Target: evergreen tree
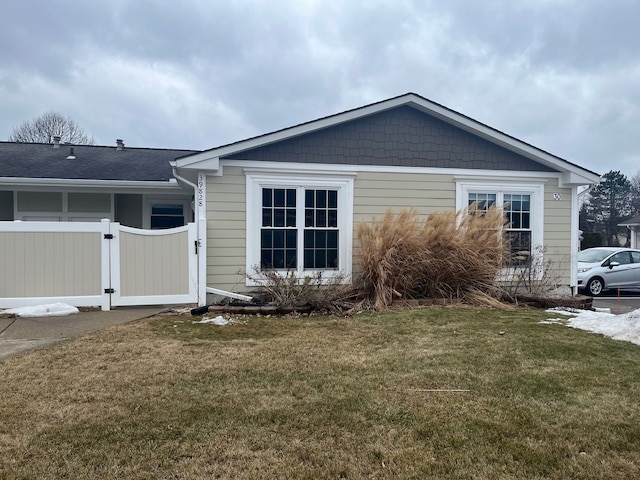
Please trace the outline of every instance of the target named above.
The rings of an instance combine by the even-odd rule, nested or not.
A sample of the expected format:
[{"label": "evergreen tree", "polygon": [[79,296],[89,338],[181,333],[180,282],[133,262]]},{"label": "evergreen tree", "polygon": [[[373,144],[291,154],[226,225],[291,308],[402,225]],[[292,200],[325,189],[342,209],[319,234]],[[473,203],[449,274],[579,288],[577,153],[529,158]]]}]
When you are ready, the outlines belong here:
[{"label": "evergreen tree", "polygon": [[631,180],[631,215],[636,216],[640,215],[640,172],[639,170]]},{"label": "evergreen tree", "polygon": [[580,229],[585,232],[601,234],[604,244],[608,246],[618,246],[618,232],[623,230],[617,225],[630,217],[633,211],[632,206],[632,185],[628,178],[619,171],[610,171],[602,177],[601,182],[591,190],[588,202],[583,205],[580,212]]}]

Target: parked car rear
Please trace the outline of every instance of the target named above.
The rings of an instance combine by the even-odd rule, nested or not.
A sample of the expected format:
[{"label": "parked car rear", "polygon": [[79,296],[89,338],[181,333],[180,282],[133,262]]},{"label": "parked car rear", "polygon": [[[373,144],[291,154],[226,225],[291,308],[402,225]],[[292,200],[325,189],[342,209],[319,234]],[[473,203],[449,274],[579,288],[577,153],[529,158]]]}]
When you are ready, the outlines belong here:
[{"label": "parked car rear", "polygon": [[591,296],[598,296],[605,290],[618,288],[627,290],[640,289],[640,250],[612,247],[597,247],[581,251],[578,255],[578,272],[577,277],[579,290],[584,291]]}]

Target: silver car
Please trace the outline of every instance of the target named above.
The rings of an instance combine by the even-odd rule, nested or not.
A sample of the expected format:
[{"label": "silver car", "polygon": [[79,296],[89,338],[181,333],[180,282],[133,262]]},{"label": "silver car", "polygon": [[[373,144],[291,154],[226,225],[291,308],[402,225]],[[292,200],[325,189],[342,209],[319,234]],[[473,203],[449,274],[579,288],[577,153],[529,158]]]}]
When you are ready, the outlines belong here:
[{"label": "silver car", "polygon": [[578,253],[578,288],[593,296],[598,296],[606,289],[640,289],[640,250],[612,247],[598,247],[584,250]]}]

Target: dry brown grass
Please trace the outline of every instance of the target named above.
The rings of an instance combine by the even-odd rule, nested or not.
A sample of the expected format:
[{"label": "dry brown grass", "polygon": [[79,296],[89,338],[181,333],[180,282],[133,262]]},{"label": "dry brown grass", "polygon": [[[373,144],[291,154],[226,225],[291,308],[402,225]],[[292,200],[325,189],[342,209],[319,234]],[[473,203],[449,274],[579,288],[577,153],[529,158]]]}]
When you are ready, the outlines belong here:
[{"label": "dry brown grass", "polygon": [[496,276],[503,264],[508,252],[503,233],[505,218],[502,210],[493,207],[484,214],[469,214],[468,210],[432,214],[424,221],[420,219],[416,210],[404,210],[397,214],[389,210],[382,220],[357,223],[356,230],[361,246],[359,261],[362,269],[362,276],[356,286],[373,304],[378,311],[386,308],[397,298],[441,297],[458,299],[467,297],[476,301],[486,299],[493,302],[490,295],[495,287]]},{"label": "dry brown grass", "polygon": [[223,327],[190,323],[191,318],[158,318],[120,327],[0,362],[0,479],[79,479],[333,478],[445,478],[449,479],[540,478],[637,478],[640,473],[640,421],[637,347],[564,327],[536,324],[545,315],[535,311],[503,312],[474,309],[439,308],[357,316],[353,318],[246,318]]}]

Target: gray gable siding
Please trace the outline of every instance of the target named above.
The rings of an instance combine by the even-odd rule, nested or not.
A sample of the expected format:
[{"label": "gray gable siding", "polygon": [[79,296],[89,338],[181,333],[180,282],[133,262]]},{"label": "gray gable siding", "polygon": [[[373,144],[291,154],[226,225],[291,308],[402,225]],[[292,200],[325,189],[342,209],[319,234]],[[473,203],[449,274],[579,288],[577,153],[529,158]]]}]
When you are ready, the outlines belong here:
[{"label": "gray gable siding", "polygon": [[363,165],[507,170],[530,171],[555,171],[550,168],[492,143],[409,106],[401,106],[372,115],[289,139],[237,153],[224,158],[233,159],[284,162]]}]

